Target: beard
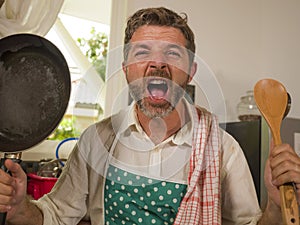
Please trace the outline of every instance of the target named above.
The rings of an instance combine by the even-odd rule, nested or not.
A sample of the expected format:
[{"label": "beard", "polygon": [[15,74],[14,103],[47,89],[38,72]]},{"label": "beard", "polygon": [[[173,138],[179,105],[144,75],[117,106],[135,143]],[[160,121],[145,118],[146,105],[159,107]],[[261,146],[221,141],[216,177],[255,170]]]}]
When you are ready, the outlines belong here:
[{"label": "beard", "polygon": [[[164,117],[170,114],[175,108],[178,103],[182,98],[184,96],[187,83],[185,83],[183,87],[173,82],[169,78],[169,74],[164,70],[154,70],[149,73],[148,76],[135,81],[129,83],[129,91],[133,99],[137,104],[139,108],[147,117],[151,118],[160,117]],[[164,78],[166,81],[166,87],[164,91],[168,91],[170,93],[166,96],[170,96],[166,99],[166,98],[162,101],[158,103],[148,100],[149,96],[146,95],[147,91],[150,87],[149,86],[149,80],[154,78]]]}]

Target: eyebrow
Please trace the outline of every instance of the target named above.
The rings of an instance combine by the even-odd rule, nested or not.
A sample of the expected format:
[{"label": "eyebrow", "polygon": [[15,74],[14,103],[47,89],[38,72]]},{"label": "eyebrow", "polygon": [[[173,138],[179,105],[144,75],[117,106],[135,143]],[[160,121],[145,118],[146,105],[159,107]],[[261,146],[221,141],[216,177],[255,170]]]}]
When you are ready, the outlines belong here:
[{"label": "eyebrow", "polygon": [[[134,43],[136,44],[131,44],[131,51],[133,51],[139,48],[141,48],[149,50],[151,49],[151,42],[150,44],[140,43]],[[183,47],[179,45],[175,44],[166,44],[168,45],[164,46],[164,50],[165,49],[175,48],[182,52],[184,52],[184,49],[186,49],[186,47]]]},{"label": "eyebrow", "polygon": [[150,50],[150,46],[146,44],[142,43],[137,43],[139,44],[131,44],[132,47],[131,48],[132,51],[137,50],[135,49],[141,48],[145,49]]},{"label": "eyebrow", "polygon": [[182,52],[184,52],[184,49],[186,49],[186,47],[183,47],[179,45],[175,44],[169,44],[168,43],[167,48],[175,48]]}]

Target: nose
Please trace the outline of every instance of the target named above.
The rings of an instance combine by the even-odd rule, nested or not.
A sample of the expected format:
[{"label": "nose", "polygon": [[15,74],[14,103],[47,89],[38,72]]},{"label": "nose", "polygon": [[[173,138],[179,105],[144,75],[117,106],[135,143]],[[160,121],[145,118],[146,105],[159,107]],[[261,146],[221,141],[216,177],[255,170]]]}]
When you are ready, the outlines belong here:
[{"label": "nose", "polygon": [[156,51],[156,53],[152,55],[151,60],[149,62],[149,68],[152,69],[166,69],[167,65],[166,60],[163,54],[161,53],[157,53]]},{"label": "nose", "polygon": [[147,67],[147,73],[145,73],[149,75],[162,76],[169,76],[170,73],[169,72],[168,64],[164,62],[160,61],[149,61],[149,63]]},{"label": "nose", "polygon": [[159,61],[150,61],[149,64],[149,68],[152,69],[165,69],[167,68],[167,64],[165,62]]}]

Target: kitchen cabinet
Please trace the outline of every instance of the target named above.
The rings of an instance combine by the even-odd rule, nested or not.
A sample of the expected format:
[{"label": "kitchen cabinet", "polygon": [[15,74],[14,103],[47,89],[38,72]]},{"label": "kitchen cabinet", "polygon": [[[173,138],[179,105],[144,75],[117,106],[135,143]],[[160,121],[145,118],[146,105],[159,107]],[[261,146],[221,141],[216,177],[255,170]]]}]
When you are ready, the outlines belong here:
[{"label": "kitchen cabinet", "polygon": [[[262,120],[248,121],[235,122],[223,123],[219,125],[223,128],[237,140],[242,148],[249,165],[252,175],[257,193],[258,201],[263,209],[266,205],[267,197],[267,193],[264,184],[264,171],[266,159],[268,158],[270,142],[270,134],[268,126],[265,120],[261,119]],[[300,119],[292,118],[286,118],[282,121],[281,132],[282,142],[290,144],[295,150],[299,152],[295,145],[295,134],[300,133]]]}]

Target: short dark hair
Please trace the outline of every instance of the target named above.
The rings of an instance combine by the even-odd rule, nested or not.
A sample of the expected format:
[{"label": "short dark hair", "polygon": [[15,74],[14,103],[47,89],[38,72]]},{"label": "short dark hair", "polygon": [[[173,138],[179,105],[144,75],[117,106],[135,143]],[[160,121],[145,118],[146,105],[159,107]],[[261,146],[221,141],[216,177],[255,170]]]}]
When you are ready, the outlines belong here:
[{"label": "short dark hair", "polygon": [[127,59],[128,50],[128,45],[135,31],[140,27],[144,25],[149,25],[168,26],[176,28],[180,30],[184,36],[187,42],[185,47],[189,50],[190,63],[192,63],[194,59],[195,49],[194,33],[188,25],[187,22],[187,15],[184,13],[182,13],[182,16],[171,10],[164,7],[160,7],[156,8],[149,8],[141,9],[136,12],[130,17],[128,18],[127,22],[127,26],[125,30],[124,47],[124,58]]}]

